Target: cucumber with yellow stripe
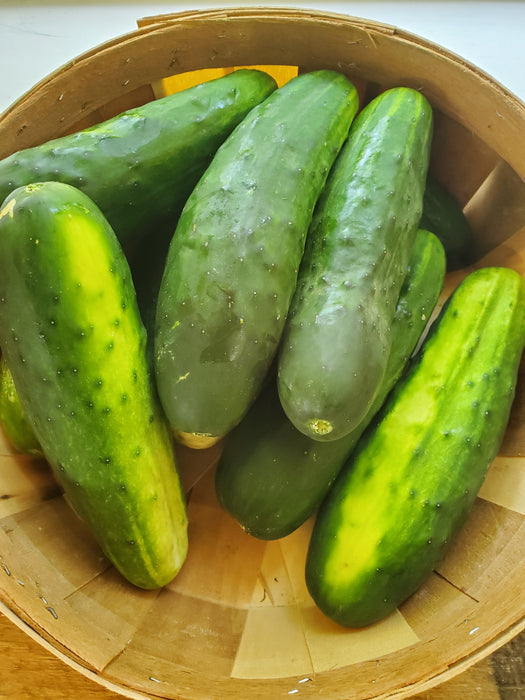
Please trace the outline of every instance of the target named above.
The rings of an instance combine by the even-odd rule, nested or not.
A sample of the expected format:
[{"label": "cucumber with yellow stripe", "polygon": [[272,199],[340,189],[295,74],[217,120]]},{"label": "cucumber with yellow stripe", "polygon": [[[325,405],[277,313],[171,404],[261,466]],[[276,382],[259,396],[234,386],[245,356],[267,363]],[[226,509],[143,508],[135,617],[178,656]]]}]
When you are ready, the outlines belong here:
[{"label": "cucumber with yellow stripe", "polygon": [[419,588],[444,556],[446,548],[465,521],[503,438],[515,392],[517,375],[525,341],[525,278],[507,267],[485,268],[470,273],[447,301],[421,347],[336,480],[320,510],[312,534],[306,562],[306,584],[318,608],[335,621],[347,627],[367,626],[385,617]]},{"label": "cucumber with yellow stripe", "polygon": [[0,212],[0,343],[24,410],[45,455],[70,504],[90,528],[108,558],[131,583],[143,588],[156,588],[169,582],[178,573],[187,553],[187,525],[186,506],[176,466],[170,432],[162,412],[146,356],[146,334],[137,307],[135,292],[126,258],[111,227],[93,202],[78,189],[64,183],[46,182],[18,188],[6,198]]},{"label": "cucumber with yellow stripe", "polygon": [[347,434],[363,420],[382,383],[391,347],[391,324],[420,219],[433,129],[433,111],[423,95],[409,87],[389,89],[364,107],[353,123],[347,140],[340,152],[319,202],[309,231],[296,289],[283,335],[278,366],[278,388],[284,410],[297,429],[316,440],[335,440]]},{"label": "cucumber with yellow stripe", "polygon": [[252,110],[220,148],[185,205],[169,249],[158,300],[155,337],[155,359],[157,382],[164,409],[178,439],[194,447],[206,446],[224,436],[237,425],[257,395],[276,352],[296,282],[306,236],[313,210],[329,171],[346,136],[358,106],[357,90],[344,75],[328,69],[299,75],[282,86]]},{"label": "cucumber with yellow stripe", "polygon": [[382,386],[364,420],[350,433],[337,441],[322,442],[308,437],[296,429],[286,417],[280,404],[275,380],[270,381],[238,427],[227,437],[216,472],[215,486],[219,502],[250,535],[267,540],[287,536],[303,523],[318,507],[359,438],[381,405],[400,375],[427,324],[442,289],[445,272],[445,256],[443,246],[434,234],[419,230],[412,252],[407,274],[403,283],[392,323],[392,346]]},{"label": "cucumber with yellow stripe", "polygon": [[0,422],[9,443],[15,450],[23,454],[41,457],[42,451],[33,429],[21,404],[19,396],[14,383],[12,375],[7,365],[4,354],[0,358]]},{"label": "cucumber with yellow stripe", "polygon": [[89,196],[102,211],[123,245],[127,247],[144,236],[155,237],[172,232],[186,199],[223,141],[248,112],[276,88],[275,80],[263,71],[242,69],[220,78],[215,79],[126,111],[113,118],[76,133],[57,138],[35,147],[22,150],[0,161],[0,203],[15,188],[35,182],[58,181],[76,186]]}]

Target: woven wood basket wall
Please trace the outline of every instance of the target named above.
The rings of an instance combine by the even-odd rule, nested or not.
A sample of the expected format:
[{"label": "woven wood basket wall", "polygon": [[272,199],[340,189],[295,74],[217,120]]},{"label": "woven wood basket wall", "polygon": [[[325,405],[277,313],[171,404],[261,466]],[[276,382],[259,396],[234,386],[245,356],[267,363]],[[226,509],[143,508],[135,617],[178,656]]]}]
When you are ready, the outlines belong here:
[{"label": "woven wood basket wall", "polygon": [[[163,590],[144,592],[131,587],[109,566],[91,537],[63,500],[46,464],[13,453],[6,441],[0,442],[0,599],[3,612],[76,669],[126,696],[208,700],[228,697],[271,700],[288,695],[322,699],[402,698],[427,689],[465,670],[525,628],[525,377],[522,371],[508,431],[469,519],[440,566],[418,592],[388,619],[362,631],[347,631],[327,621],[315,608],[305,589],[303,569],[310,522],[283,540],[267,543],[248,537],[218,506],[213,491],[213,469],[221,446],[193,455],[179,447],[179,457],[189,501],[190,555],[180,575]],[[198,69],[227,69],[243,65],[283,66],[276,75],[325,67],[345,72],[366,96],[397,84],[421,89],[435,109],[435,133],[431,170],[460,200],[475,232],[477,265],[500,264],[525,272],[525,105],[486,75],[440,47],[387,25],[319,12],[254,8],[195,12],[141,20],[137,31],[90,51],[38,84],[0,117],[0,156],[94,123],[175,88],[196,77],[166,78]],[[466,271],[447,277],[447,295]]]}]

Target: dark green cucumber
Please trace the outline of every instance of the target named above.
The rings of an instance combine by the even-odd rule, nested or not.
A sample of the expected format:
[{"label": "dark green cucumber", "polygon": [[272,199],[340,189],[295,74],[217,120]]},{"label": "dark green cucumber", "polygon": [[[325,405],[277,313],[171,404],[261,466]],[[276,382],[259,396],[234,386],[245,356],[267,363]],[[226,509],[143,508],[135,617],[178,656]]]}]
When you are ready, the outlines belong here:
[{"label": "dark green cucumber", "polygon": [[277,349],[295,285],[306,236],[316,202],[358,107],[357,89],[340,73],[324,70],[298,75],[253,109],[222,146],[186,203],[171,243],[159,295],[155,343],[156,374],[162,403],[177,437],[193,446],[206,445],[228,433],[240,420],[257,395]]},{"label": "dark green cucumber", "polygon": [[134,247],[133,254],[128,256],[131,271],[136,292],[139,311],[147,333],[147,352],[148,360],[152,368],[154,367],[154,348],[155,326],[158,295],[167,257],[171,236],[161,236],[157,238],[153,247],[147,237],[143,239]]},{"label": "dark green cucumber", "polygon": [[179,571],[187,552],[187,520],[185,503],[176,467],[170,431],[163,414],[145,354],[146,334],[140,317],[128,264],[117,238],[98,208],[79,190],[63,183],[49,182],[20,187],[7,197],[0,212],[0,258],[3,264],[0,279],[0,342],[22,404],[39,442],[69,502],[95,535],[108,558],[129,581],[142,588],[156,588],[169,582]]},{"label": "dark green cucumber", "polygon": [[429,172],[427,179],[423,201],[423,211],[420,223],[421,227],[433,232],[443,243],[447,257],[447,270],[452,271],[464,267],[472,263],[473,245],[473,235],[468,221],[461,207],[455,197],[433,176]]},{"label": "dark green cucumber", "polygon": [[297,429],[318,440],[335,440],[347,434],[363,420],[382,383],[391,347],[391,326],[422,209],[423,194],[428,167],[433,123],[431,106],[420,93],[410,88],[394,88],[381,94],[364,108],[353,123],[348,137],[331,172],[308,233],[305,252],[281,345],[278,372],[278,388],[284,410]]},{"label": "dark green cucumber", "polygon": [[262,539],[274,539],[287,536],[311,516],[328,492],[332,483],[360,437],[400,375],[427,324],[442,289],[445,271],[445,256],[443,247],[434,234],[419,230],[415,243],[392,323],[392,346],[383,384],[364,420],[350,433],[339,440],[323,442],[309,438],[294,427],[286,417],[280,404],[275,380],[269,383],[238,427],[228,436],[216,471],[216,490],[219,502],[241,525],[249,534]]},{"label": "dark green cucumber", "polygon": [[9,442],[16,451],[32,456],[42,456],[42,451],[38,440],[22,406],[10,371],[3,355],[0,359],[0,423]]},{"label": "dark green cucumber", "polygon": [[306,566],[306,583],[315,602],[326,615],[342,625],[352,627],[366,626],[383,618],[416,591],[442,559],[446,548],[466,519],[480,488],[487,470],[498,451],[509,418],[525,336],[525,279],[509,268],[482,268],[467,276],[446,303],[405,375],[401,378],[338,477],[320,509],[311,537]]},{"label": "dark green cucumber", "polygon": [[161,230],[173,232],[176,220],[188,196],[207,166],[218,147],[247,113],[275,89],[276,83],[268,74],[256,70],[244,69],[127,111],[116,117],[77,133],[52,140],[42,145],[18,152],[0,162],[0,203],[14,188],[35,182],[54,180],[74,185],[83,191],[99,206],[124,246],[146,234],[158,235]]}]

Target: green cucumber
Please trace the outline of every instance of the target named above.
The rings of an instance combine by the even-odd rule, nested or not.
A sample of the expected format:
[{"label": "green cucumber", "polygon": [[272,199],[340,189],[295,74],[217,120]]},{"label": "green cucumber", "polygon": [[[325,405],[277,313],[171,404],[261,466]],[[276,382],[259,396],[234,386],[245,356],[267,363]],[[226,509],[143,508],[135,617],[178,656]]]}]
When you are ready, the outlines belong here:
[{"label": "green cucumber", "polygon": [[160,231],[172,233],[178,216],[187,198],[221,143],[248,112],[275,89],[277,83],[267,74],[258,70],[244,69],[127,111],[109,120],[74,134],[61,137],[11,155],[0,162],[0,203],[15,188],[35,182],[54,180],[74,185],[88,195],[100,208],[117,235],[122,245],[127,246],[146,234],[159,235]]},{"label": "green cucumber", "polygon": [[0,359],[0,423],[11,446],[18,452],[32,456],[42,457],[42,451],[38,440],[22,406],[10,371],[7,365],[4,355]]},{"label": "green cucumber", "polygon": [[331,172],[308,233],[305,252],[281,345],[278,369],[278,388],[284,410],[297,429],[316,440],[335,440],[347,434],[363,420],[383,380],[390,351],[392,320],[420,219],[432,137],[433,117],[430,105],[418,91],[403,87],[386,90],[362,110],[352,125],[348,138]]},{"label": "green cucumber", "polygon": [[153,247],[147,237],[138,242],[133,251],[132,256],[128,255],[128,259],[136,292],[139,311],[147,333],[147,357],[152,369],[154,365],[154,344],[157,303],[160,285],[166,262],[171,236],[161,236],[155,240],[155,244]]},{"label": "green cucumber", "polygon": [[330,618],[346,627],[364,627],[385,617],[417,590],[443,558],[447,546],[467,518],[488,469],[498,451],[509,418],[525,339],[525,279],[515,271],[504,267],[484,267],[468,275],[449,298],[422,345],[340,473],[318,513],[306,560],[306,585],[316,604]]},{"label": "green cucumber", "polygon": [[256,397],[278,347],[288,309],[295,286],[306,235],[316,202],[358,107],[357,89],[341,74],[327,69],[299,75],[281,87],[248,114],[219,150],[187,202],[171,242],[159,294],[155,338],[155,365],[160,397],[177,439],[195,447],[206,446],[224,436],[238,423]]},{"label": "green cucumber", "polygon": [[241,525],[250,535],[267,540],[287,536],[311,516],[328,492],[339,471],[368,424],[399,377],[427,324],[443,286],[445,270],[445,256],[443,247],[434,234],[420,230],[416,238],[405,280],[401,290],[392,324],[392,346],[383,384],[365,418],[352,432],[337,441],[321,442],[308,437],[296,429],[285,416],[278,397],[276,381],[269,382],[244,419],[227,438],[216,470],[215,483],[219,502]]},{"label": "green cucumber", "polygon": [[433,176],[429,173],[427,177],[423,201],[423,211],[420,223],[421,227],[433,232],[443,243],[447,257],[447,269],[451,271],[462,268],[472,263],[473,245],[473,234],[468,221],[461,207],[455,197]]},{"label": "green cucumber", "polygon": [[170,431],[160,406],[151,371],[146,362],[146,334],[140,316],[127,260],[115,235],[102,213],[85,194],[68,184],[49,182],[20,187],[7,197],[0,212],[0,258],[3,264],[0,279],[0,342],[23,407],[45,455],[70,504],[89,527],[109,559],[130,582],[142,588],[157,588],[167,583],[178,573],[187,553],[187,523],[186,506],[175,461]]}]

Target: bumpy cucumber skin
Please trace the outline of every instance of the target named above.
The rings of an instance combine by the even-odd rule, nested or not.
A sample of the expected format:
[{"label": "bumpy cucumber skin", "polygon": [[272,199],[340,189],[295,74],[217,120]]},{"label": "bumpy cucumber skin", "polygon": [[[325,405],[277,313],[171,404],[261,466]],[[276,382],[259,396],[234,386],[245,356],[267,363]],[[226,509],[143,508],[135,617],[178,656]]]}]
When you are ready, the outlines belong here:
[{"label": "bumpy cucumber skin", "polygon": [[460,205],[453,195],[433,176],[429,173],[427,177],[423,201],[423,211],[420,221],[420,226],[433,232],[440,240],[444,246],[447,257],[447,270],[453,271],[469,265],[473,261],[472,257],[474,248],[472,231]]},{"label": "bumpy cucumber skin", "polygon": [[334,484],[317,517],[307,557],[305,581],[314,600],[321,610],[336,622],[349,627],[367,626],[383,618],[416,591],[443,557],[447,545],[466,519],[493,458],[497,453],[509,418],[525,336],[525,281],[516,271],[504,268],[484,268],[470,274],[449,299],[406,373],[398,383]]},{"label": "bumpy cucumber skin", "polygon": [[222,437],[238,423],[258,393],[276,351],[296,281],[306,235],[316,201],[359,105],[356,88],[341,74],[331,71],[314,71],[292,79],[251,111],[218,151],[212,163],[187,201],[170,246],[158,300],[155,343],[156,374],[162,403],[176,435]]},{"label": "bumpy cucumber skin", "polygon": [[94,533],[107,557],[130,582],[142,588],[157,588],[167,583],[178,573],[187,553],[187,516],[170,435],[145,358],[145,332],[140,317],[127,261],[109,224],[88,197],[75,188],[62,183],[48,182],[21,187],[8,196],[0,212],[0,256],[4,264],[0,281],[0,342],[24,409],[46,456],[69,502]]},{"label": "bumpy cucumber skin", "polygon": [[49,141],[42,145],[20,151],[0,162],[0,203],[14,188],[35,182],[55,180],[76,186],[88,195],[104,213],[122,245],[126,246],[145,235],[158,236],[160,231],[172,231],[185,201],[221,143],[248,112],[276,88],[274,78],[263,72],[247,68],[130,110],[85,130]]},{"label": "bumpy cucumber skin", "polygon": [[283,336],[278,367],[278,388],[284,410],[297,429],[316,439],[331,440],[340,438],[355,428],[365,416],[383,380],[391,345],[391,324],[420,218],[432,136],[433,117],[430,105],[420,93],[409,88],[394,88],[381,94],[364,108],[353,123],[348,137],[331,172],[310,227],[295,293]]},{"label": "bumpy cucumber skin", "polygon": [[16,451],[30,456],[41,457],[42,451],[33,429],[22,406],[10,371],[3,355],[0,359],[0,423],[10,444]]},{"label": "bumpy cucumber skin", "polygon": [[281,406],[275,380],[269,383],[238,427],[228,436],[217,468],[215,482],[219,502],[241,525],[251,535],[261,539],[270,540],[287,536],[306,521],[314,512],[328,492],[335,478],[365,429],[379,409],[385,398],[399,377],[427,324],[443,286],[445,271],[445,253],[442,245],[434,234],[424,231],[418,231],[406,277],[401,290],[392,324],[392,347],[383,384],[364,420],[350,433],[337,441],[323,442],[309,438],[294,427],[287,418]]}]

